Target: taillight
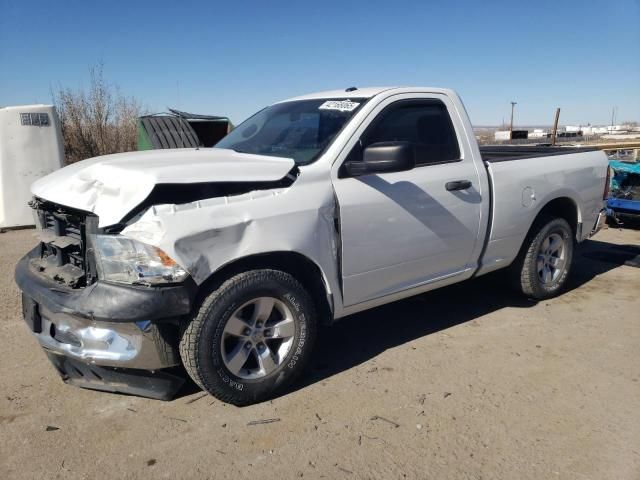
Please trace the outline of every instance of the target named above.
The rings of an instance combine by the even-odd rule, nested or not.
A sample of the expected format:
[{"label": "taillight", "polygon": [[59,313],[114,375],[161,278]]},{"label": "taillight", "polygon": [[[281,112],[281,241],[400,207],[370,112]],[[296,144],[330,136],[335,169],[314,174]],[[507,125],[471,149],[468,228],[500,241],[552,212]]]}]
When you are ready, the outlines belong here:
[{"label": "taillight", "polygon": [[607,200],[609,195],[610,187],[610,177],[611,169],[608,165],[607,167],[607,171],[603,196],[603,200]]}]

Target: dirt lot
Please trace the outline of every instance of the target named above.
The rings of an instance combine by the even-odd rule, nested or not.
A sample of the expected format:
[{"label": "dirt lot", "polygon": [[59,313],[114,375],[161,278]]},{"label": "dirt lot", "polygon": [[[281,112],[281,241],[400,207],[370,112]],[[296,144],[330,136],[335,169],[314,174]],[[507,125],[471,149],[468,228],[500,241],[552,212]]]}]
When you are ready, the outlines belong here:
[{"label": "dirt lot", "polygon": [[[583,479],[640,479],[640,269],[623,264],[640,253],[640,230],[604,230],[578,254],[570,291],[555,300],[537,303],[512,295],[498,277],[478,279],[360,314],[324,331],[306,379],[295,390],[270,402],[242,409],[221,403],[190,386],[171,403],[85,390],[64,385],[21,320],[18,290],[12,280],[16,260],[34,244],[33,230],[0,233],[0,331],[3,341],[0,369],[0,478],[246,478],[282,478]],[[280,419],[272,424],[247,425],[253,420]]]}]

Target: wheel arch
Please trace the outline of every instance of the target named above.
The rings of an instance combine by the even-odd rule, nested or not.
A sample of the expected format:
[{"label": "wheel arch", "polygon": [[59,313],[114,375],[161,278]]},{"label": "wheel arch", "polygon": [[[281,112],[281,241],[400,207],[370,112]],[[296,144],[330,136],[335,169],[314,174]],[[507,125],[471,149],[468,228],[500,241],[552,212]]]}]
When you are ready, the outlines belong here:
[{"label": "wheel arch", "polygon": [[527,231],[522,240],[516,254],[510,264],[511,265],[521,256],[527,244],[527,240],[531,235],[533,230],[539,226],[540,219],[546,216],[551,216],[555,218],[562,218],[566,220],[570,226],[575,239],[579,242],[581,223],[580,212],[576,202],[571,198],[567,196],[561,196],[548,201],[537,213],[531,222]]},{"label": "wheel arch", "polygon": [[224,281],[239,273],[251,270],[262,269],[271,269],[283,271],[290,274],[299,281],[309,293],[318,310],[321,322],[327,324],[332,322],[334,307],[333,297],[326,277],[319,265],[307,256],[295,251],[273,251],[255,254],[235,259],[221,267],[210,275],[198,288],[198,299],[204,298],[207,294],[220,286]]},{"label": "wheel arch", "polygon": [[572,198],[568,196],[560,196],[548,201],[538,212],[529,228],[528,233],[529,234],[541,217],[551,216],[565,219],[569,224],[572,230],[574,236],[578,241],[582,222],[580,210],[576,201]]}]

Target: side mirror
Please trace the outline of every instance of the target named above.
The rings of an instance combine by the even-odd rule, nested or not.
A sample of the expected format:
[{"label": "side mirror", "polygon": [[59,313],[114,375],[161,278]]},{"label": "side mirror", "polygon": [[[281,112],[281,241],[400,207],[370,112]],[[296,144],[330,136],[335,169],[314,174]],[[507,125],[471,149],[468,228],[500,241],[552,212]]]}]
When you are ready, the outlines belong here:
[{"label": "side mirror", "polygon": [[362,161],[350,161],[345,163],[345,169],[350,176],[359,176],[367,174],[397,172],[410,170],[415,167],[415,157],[413,145],[409,142],[403,141],[397,141],[393,142],[382,142],[371,144],[364,150]]}]

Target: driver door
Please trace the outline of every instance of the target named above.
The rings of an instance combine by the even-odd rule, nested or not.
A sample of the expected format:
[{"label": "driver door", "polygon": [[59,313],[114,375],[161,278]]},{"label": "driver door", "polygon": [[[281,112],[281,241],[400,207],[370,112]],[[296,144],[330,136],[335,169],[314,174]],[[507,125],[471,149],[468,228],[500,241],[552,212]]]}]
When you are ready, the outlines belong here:
[{"label": "driver door", "polygon": [[[478,245],[481,205],[479,177],[468,148],[462,144],[452,118],[453,106],[444,95],[411,95],[409,99],[389,99],[381,104],[357,132],[346,161],[358,161],[367,146],[377,142],[408,141],[414,145],[417,166],[410,171],[370,174],[351,178],[340,165],[334,165],[334,187],[339,207],[342,250],[342,271],[344,306],[348,307],[430,284],[437,285],[453,277],[468,277],[473,273],[474,251]],[[462,190],[448,190],[446,183],[469,179],[472,187]]]}]

